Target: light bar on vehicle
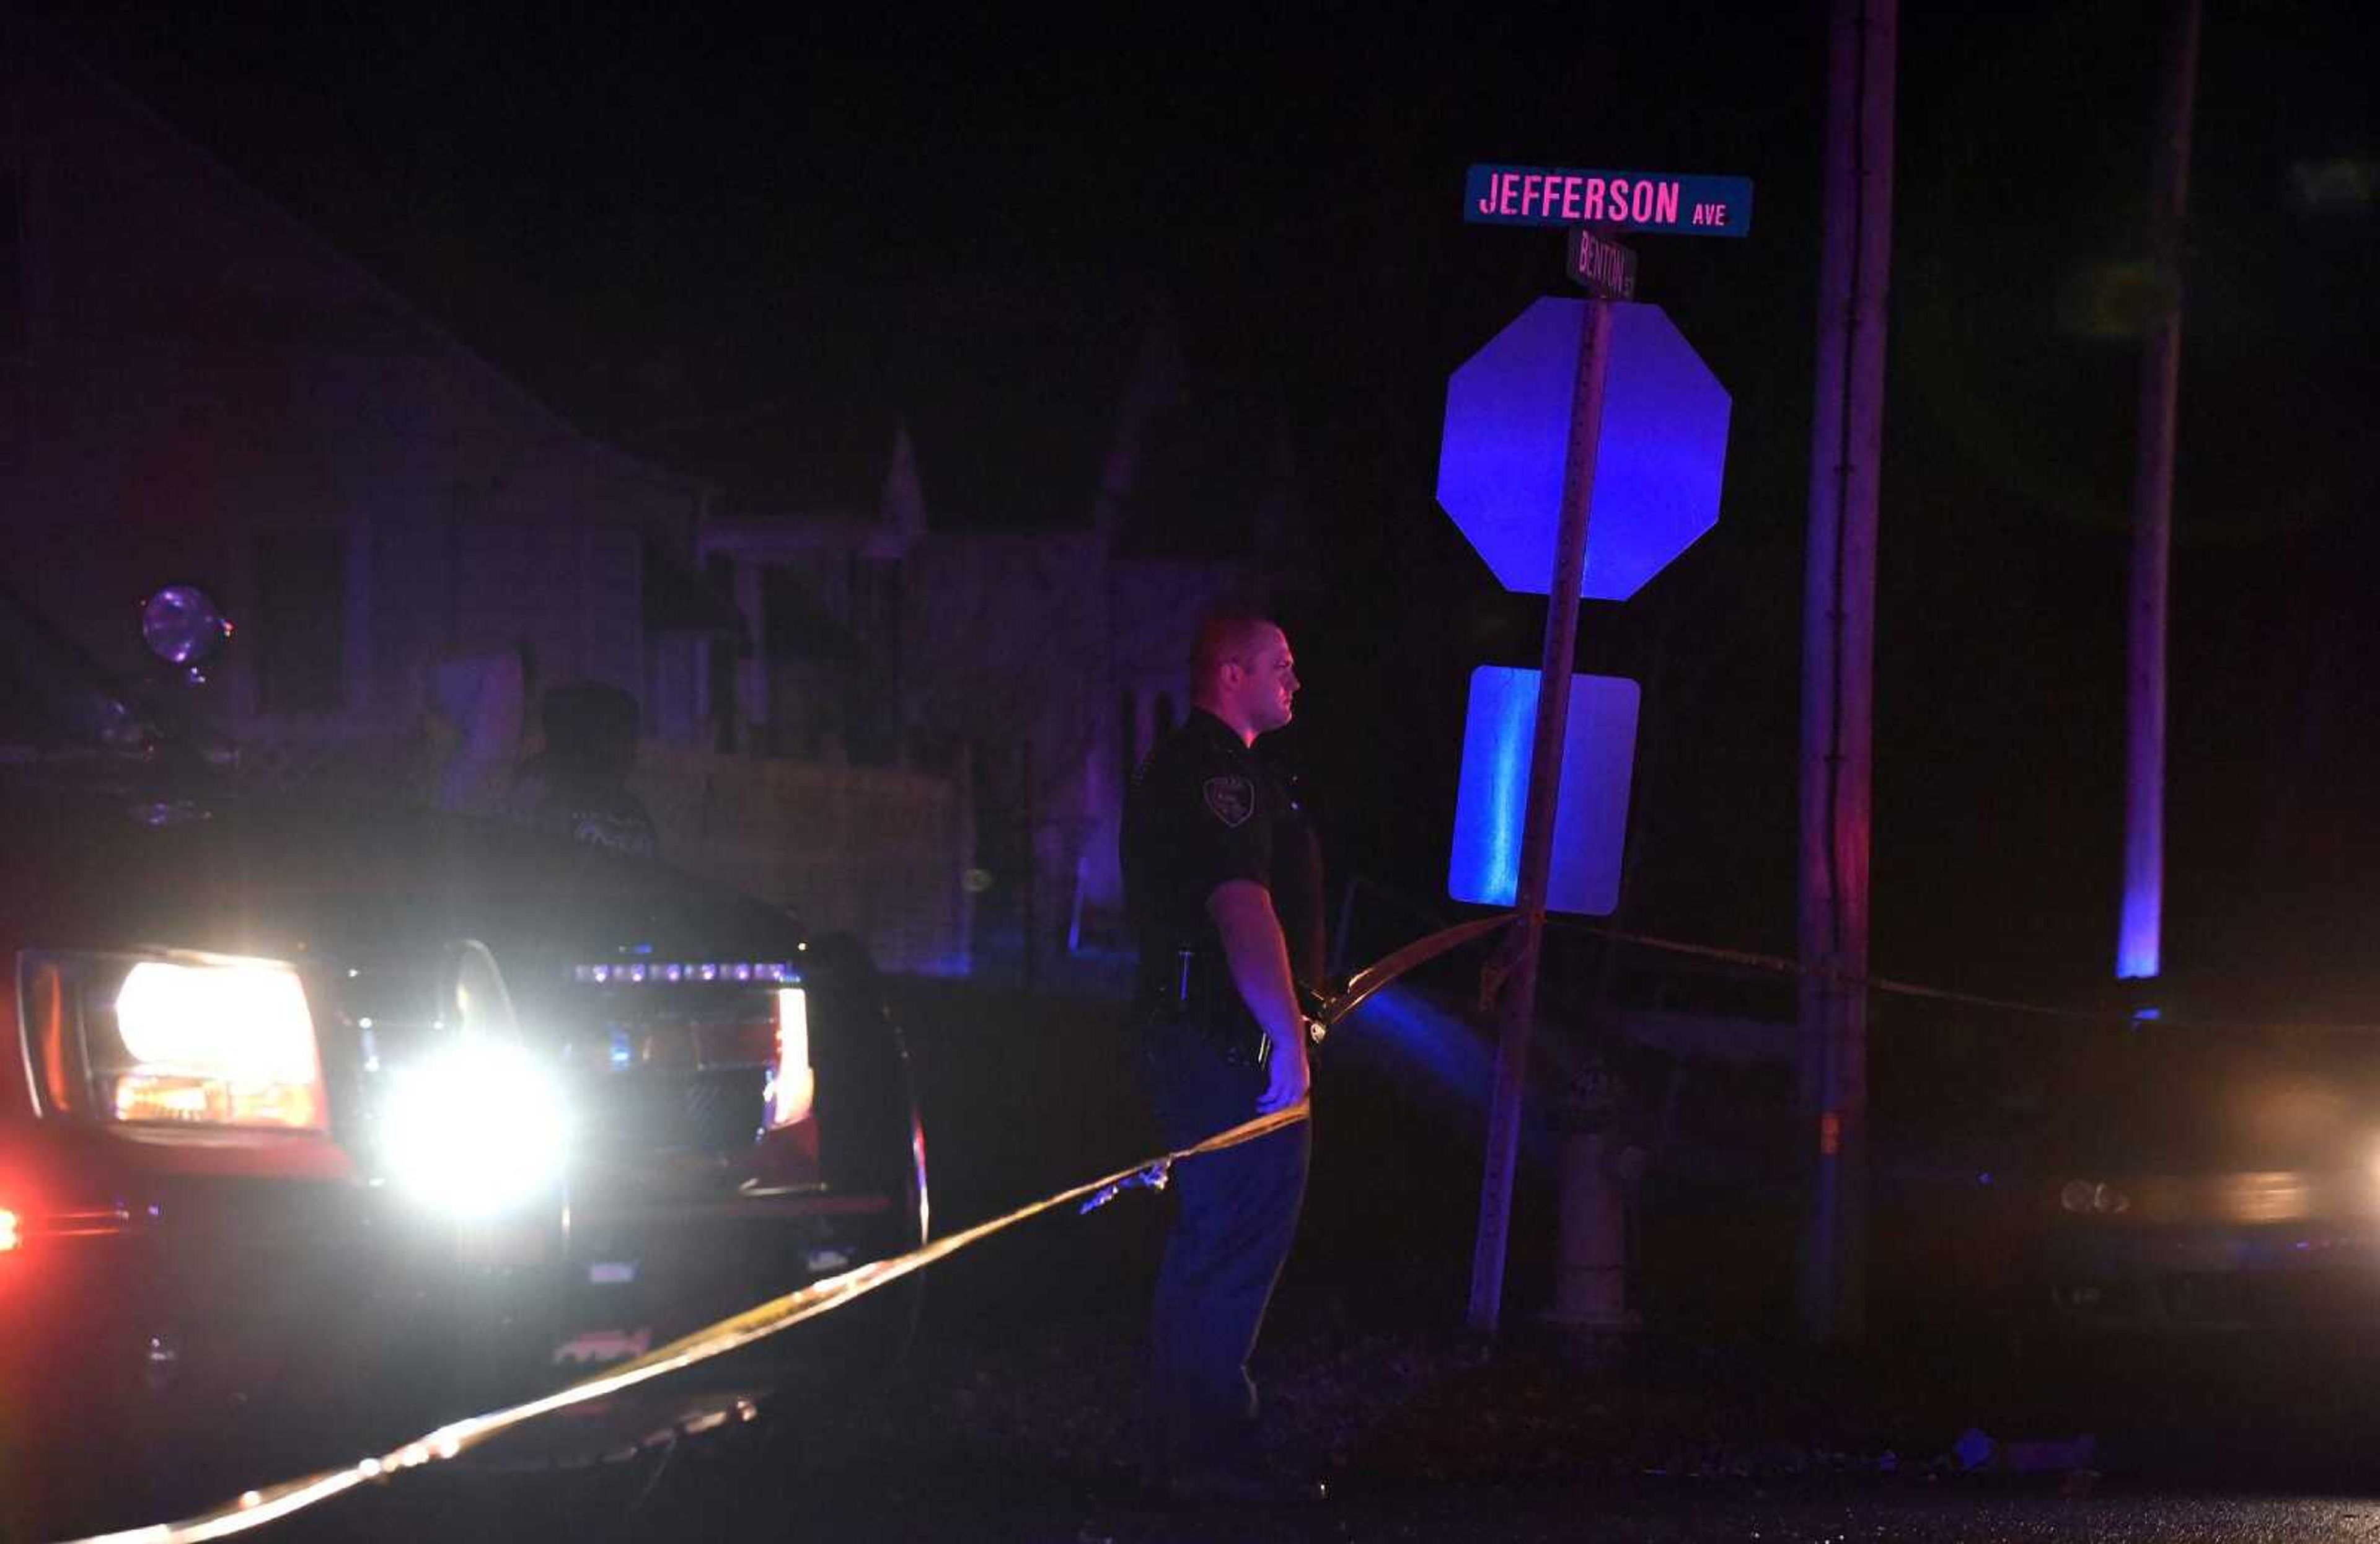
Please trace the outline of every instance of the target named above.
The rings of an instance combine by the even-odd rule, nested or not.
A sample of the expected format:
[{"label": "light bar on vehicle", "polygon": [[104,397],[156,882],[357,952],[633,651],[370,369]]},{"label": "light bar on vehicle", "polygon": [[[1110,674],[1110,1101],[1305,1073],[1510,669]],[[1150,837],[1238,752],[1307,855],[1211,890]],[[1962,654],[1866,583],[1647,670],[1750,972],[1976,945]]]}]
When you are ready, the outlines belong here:
[{"label": "light bar on vehicle", "polygon": [[729,982],[734,984],[798,982],[801,979],[797,967],[791,961],[710,960],[657,962],[636,960],[577,964],[571,970],[571,979],[581,984],[629,985]]}]

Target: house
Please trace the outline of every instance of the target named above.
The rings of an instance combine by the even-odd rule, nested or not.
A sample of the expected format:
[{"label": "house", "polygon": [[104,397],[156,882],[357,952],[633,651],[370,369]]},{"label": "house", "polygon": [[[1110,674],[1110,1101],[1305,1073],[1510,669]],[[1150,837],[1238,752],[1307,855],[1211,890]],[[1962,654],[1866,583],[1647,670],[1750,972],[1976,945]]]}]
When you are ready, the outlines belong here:
[{"label": "house", "polygon": [[811,767],[717,754],[745,624],[695,565],[709,486],[585,435],[336,248],[79,61],[39,26],[12,18],[0,99],[0,510],[6,510],[6,578],[93,653],[128,673],[149,671],[136,626],[142,600],[164,583],[197,583],[215,593],[238,634],[200,690],[208,711],[241,746],[247,773],[285,786],[407,792],[469,811],[496,808],[534,729],[532,706],[545,686],[592,680],[639,697],[645,738],[637,776],[671,860],[799,907],[820,930],[856,930],[892,969],[965,971],[969,906],[960,881],[974,838],[965,789],[941,775]]},{"label": "house", "polygon": [[[524,704],[544,685],[591,679],[637,692],[650,732],[666,742],[696,742],[709,713],[710,658],[741,626],[691,565],[707,495],[702,484],[591,440],[173,128],[94,74],[36,24],[16,22],[0,121],[0,504],[7,510],[8,577],[101,657],[137,669],[136,608],[161,583],[197,582],[214,591],[238,627],[237,643],[206,689],[227,729],[294,769],[386,763],[395,752],[428,758],[424,774],[443,778],[459,755],[491,778],[508,765]],[[448,776],[450,797],[480,796]]]},{"label": "house", "polygon": [[[736,468],[695,536],[713,585],[733,597],[755,651],[738,664],[733,698],[736,736],[788,755],[864,764],[965,765],[975,797],[978,954],[1010,954],[1028,977],[1122,940],[1122,888],[1115,850],[1123,797],[1139,759],[1188,710],[1187,648],[1199,615],[1221,602],[1260,604],[1297,583],[1295,470],[1277,395],[1184,364],[1170,318],[1152,322],[1093,437],[1016,458],[1038,476],[993,466],[999,435],[962,410],[929,416],[903,402],[808,404],[782,422],[741,420]],[[989,387],[945,395],[970,406],[997,395]]]},{"label": "house", "polygon": [[[1113,845],[1123,789],[1140,755],[1187,707],[1184,651],[1198,614],[1227,596],[1258,601],[1294,573],[1293,466],[1279,398],[1187,362],[1163,316],[1133,349],[1081,350],[1038,366],[1079,377],[1064,404],[1045,377],[941,380],[913,396],[822,382],[820,400],[720,423],[710,444],[653,447],[692,477],[585,435],[371,274],[30,24],[20,24],[0,116],[0,497],[7,514],[8,577],[103,659],[138,670],[137,606],[162,583],[200,583],[222,600],[239,635],[202,692],[264,774],[289,784],[397,776],[452,807],[487,808],[504,788],[542,687],[593,680],[631,689],[643,702],[649,798],[664,822],[664,848],[870,936],[895,967],[968,969],[978,918],[1030,970],[1116,936],[1121,893]],[[917,346],[936,364],[953,350],[929,336]]]}]

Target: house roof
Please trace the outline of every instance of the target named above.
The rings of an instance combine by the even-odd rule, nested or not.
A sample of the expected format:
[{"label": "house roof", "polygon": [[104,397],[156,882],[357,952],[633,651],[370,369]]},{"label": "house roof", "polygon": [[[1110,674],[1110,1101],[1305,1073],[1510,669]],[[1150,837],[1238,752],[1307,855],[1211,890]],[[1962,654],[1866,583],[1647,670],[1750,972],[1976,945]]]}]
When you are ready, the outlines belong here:
[{"label": "house roof", "polygon": [[[54,34],[29,26],[26,32],[121,108],[172,140],[235,197],[341,265],[407,328],[526,408],[534,419],[621,469],[710,497],[716,515],[846,529],[858,541],[880,522],[895,435],[906,427],[929,525],[948,530],[1078,528],[1092,520],[1136,373],[1148,367],[1148,306],[1050,281],[939,273],[922,277],[821,278],[809,312],[839,318],[832,330],[795,335],[783,322],[756,318],[752,337],[781,343],[779,364],[755,370],[747,337],[736,364],[756,388],[742,406],[670,418],[614,414],[610,440],[589,434],[395,286],[173,124],[106,79]],[[1265,399],[1193,381],[1188,395],[1152,419],[1117,532],[1132,555],[1200,557],[1247,550],[1258,504],[1282,482],[1279,411]],[[593,411],[607,366],[589,365],[582,393]],[[588,322],[589,359],[604,348],[593,320]]]},{"label": "house roof", "polygon": [[721,491],[713,507],[721,516],[872,520],[880,505],[896,435],[906,427],[930,525],[945,529],[1028,529],[1078,525],[1087,521],[1131,353],[1108,336],[1049,335],[929,338],[903,335],[898,317],[856,324],[882,335],[879,356],[806,377],[736,408],[653,427],[648,439],[654,454],[703,478]]},{"label": "house roof", "polygon": [[[620,472],[699,495],[703,487],[699,480],[589,433],[485,356],[460,340],[445,325],[372,267],[350,253],[161,113],[111,79],[48,26],[14,11],[9,15],[10,38],[25,62],[18,91],[35,81],[74,81],[128,121],[170,143],[189,165],[212,183],[212,193],[275,225],[284,238],[309,249],[336,267],[413,335],[438,352],[453,367],[476,378],[516,404],[530,420]],[[257,318],[240,318],[235,324],[254,328]]]}]

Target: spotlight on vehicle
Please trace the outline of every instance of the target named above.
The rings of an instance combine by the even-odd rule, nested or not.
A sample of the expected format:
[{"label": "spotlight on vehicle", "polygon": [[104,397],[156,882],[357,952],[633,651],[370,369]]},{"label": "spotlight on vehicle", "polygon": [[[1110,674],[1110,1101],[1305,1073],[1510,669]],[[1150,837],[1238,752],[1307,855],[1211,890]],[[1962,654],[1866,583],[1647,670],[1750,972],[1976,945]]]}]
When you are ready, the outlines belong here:
[{"label": "spotlight on vehicle", "polygon": [[142,638],[150,652],[162,662],[196,671],[229,639],[234,630],[207,590],[189,585],[169,585],[159,590],[143,601],[141,619]]},{"label": "spotlight on vehicle", "polygon": [[487,1217],[512,1210],[552,1192],[559,1182],[568,1149],[570,1122],[558,1078],[517,1043],[468,1036],[411,1068],[395,1071],[382,1130],[382,1150],[391,1182],[425,1205],[462,1217]]}]

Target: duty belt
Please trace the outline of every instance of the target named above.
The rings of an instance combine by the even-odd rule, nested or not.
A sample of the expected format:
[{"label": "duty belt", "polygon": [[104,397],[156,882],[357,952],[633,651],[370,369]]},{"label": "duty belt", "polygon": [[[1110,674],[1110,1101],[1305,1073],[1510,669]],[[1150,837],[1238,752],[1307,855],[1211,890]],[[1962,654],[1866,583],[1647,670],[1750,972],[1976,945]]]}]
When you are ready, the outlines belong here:
[{"label": "duty belt", "polygon": [[[1417,967],[1512,922],[1519,914],[1507,912],[1451,926],[1408,943],[1359,972],[1334,993],[1323,994],[1300,983],[1298,991],[1310,1045],[1319,1047],[1330,1027],[1370,997]],[[1198,949],[1186,946],[1176,951],[1176,971],[1170,994],[1161,983],[1154,990],[1143,979],[1150,1009],[1181,1015],[1200,1006],[1195,1000],[1202,977]],[[1269,1055],[1270,1042],[1259,1028],[1258,1065]]]},{"label": "duty belt", "polygon": [[1194,1033],[1209,1043],[1230,1063],[1263,1067],[1270,1059],[1270,1040],[1241,1002],[1225,963],[1213,950],[1185,944],[1172,951],[1170,963],[1161,955],[1144,958],[1140,1001],[1152,1024],[1171,1031]]},{"label": "duty belt", "polygon": [[[1196,946],[1182,946],[1173,951],[1173,969],[1161,977],[1143,976],[1141,1003],[1153,1018],[1189,1029],[1210,1040],[1231,1062],[1261,1067],[1269,1064],[1273,1047],[1271,1036],[1258,1025],[1242,1002],[1224,962]],[[1319,1047],[1335,1015],[1331,997],[1302,982],[1293,983],[1310,1047]]]}]

